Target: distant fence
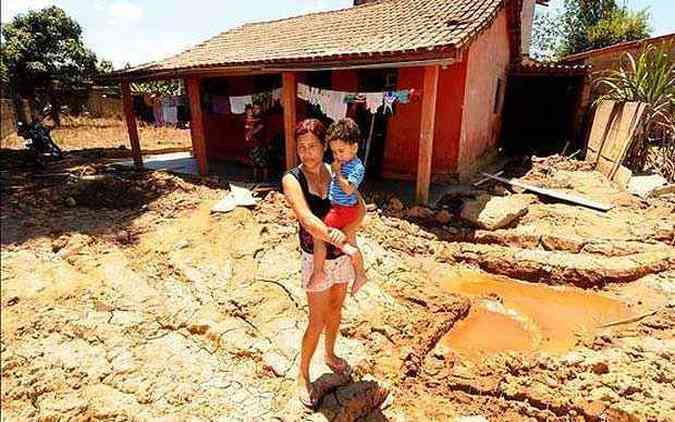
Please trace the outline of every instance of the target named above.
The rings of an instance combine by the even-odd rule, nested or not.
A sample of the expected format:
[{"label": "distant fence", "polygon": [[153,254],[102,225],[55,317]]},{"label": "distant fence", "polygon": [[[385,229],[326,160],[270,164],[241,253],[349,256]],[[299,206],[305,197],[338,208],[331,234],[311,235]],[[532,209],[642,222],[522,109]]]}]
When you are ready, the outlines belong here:
[{"label": "distant fence", "polygon": [[7,99],[0,99],[0,114],[1,120],[0,135],[0,139],[3,139],[12,134],[16,132],[16,116],[14,104],[13,100]]},{"label": "distant fence", "polygon": [[90,95],[87,104],[87,110],[90,114],[91,117],[114,118],[122,118],[123,114],[122,103],[121,99],[104,95],[94,90]]}]

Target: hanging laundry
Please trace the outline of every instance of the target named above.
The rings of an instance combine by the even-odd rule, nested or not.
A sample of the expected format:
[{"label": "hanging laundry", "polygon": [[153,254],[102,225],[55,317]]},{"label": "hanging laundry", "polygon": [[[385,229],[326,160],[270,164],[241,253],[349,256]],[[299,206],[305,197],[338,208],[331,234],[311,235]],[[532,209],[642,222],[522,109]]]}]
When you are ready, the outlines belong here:
[{"label": "hanging laundry", "polygon": [[272,90],[272,99],[273,103],[280,102],[282,98],[282,89],[280,88],[275,88],[277,89]]},{"label": "hanging laundry", "polygon": [[211,99],[211,112],[215,114],[228,114],[229,110],[230,110],[229,99],[227,96],[220,96],[214,95]]},{"label": "hanging laundry", "polygon": [[178,115],[176,106],[171,105],[163,109],[164,118],[164,122],[172,124],[177,124],[178,120],[177,115]]},{"label": "hanging laundry", "polygon": [[154,96],[153,101],[153,116],[155,121],[155,125],[158,126],[162,126],[164,122],[162,108],[162,106],[160,98]]},{"label": "hanging laundry", "polygon": [[390,113],[393,114],[393,104],[397,101],[397,97],[391,92],[386,92],[384,95],[384,108],[383,113],[386,114]]},{"label": "hanging laundry", "polygon": [[273,105],[272,92],[270,91],[261,92],[252,94],[252,103],[260,106],[262,112],[269,110]]},{"label": "hanging laundry", "polygon": [[366,99],[364,95],[358,94],[350,93],[345,95],[344,102],[347,103],[365,103]]},{"label": "hanging laundry", "polygon": [[393,93],[401,104],[407,104],[410,102],[411,96],[411,91],[409,90],[401,90],[393,92]]},{"label": "hanging laundry", "polygon": [[232,114],[245,114],[246,106],[252,104],[253,100],[252,95],[246,95],[244,96],[233,96],[229,97],[230,105]]},{"label": "hanging laundry", "polygon": [[309,102],[310,92],[310,87],[307,85],[298,82],[297,87],[297,97],[304,101],[305,101]]},{"label": "hanging laundry", "polygon": [[366,99],[366,109],[372,113],[375,114],[379,108],[383,104],[384,98],[384,93],[380,92],[378,93],[365,93],[364,95]]},{"label": "hanging laundry", "polygon": [[325,115],[334,121],[342,119],[346,117],[348,105],[344,102],[345,92],[326,90],[325,93],[328,99],[326,104],[326,108],[324,112]]}]

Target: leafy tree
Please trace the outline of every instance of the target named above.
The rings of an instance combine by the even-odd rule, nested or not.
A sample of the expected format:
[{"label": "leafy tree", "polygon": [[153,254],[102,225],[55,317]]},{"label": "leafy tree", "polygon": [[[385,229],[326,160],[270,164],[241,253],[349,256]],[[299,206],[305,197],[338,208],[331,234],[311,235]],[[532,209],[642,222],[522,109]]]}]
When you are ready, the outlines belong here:
[{"label": "leafy tree", "polygon": [[588,31],[588,43],[590,49],[600,48],[622,42],[647,38],[650,32],[648,24],[649,16],[646,10],[633,12],[626,9],[618,9],[592,27]]},{"label": "leafy tree", "polygon": [[562,32],[557,20],[558,17],[551,13],[538,13],[535,14],[533,26],[531,46],[530,56],[538,60],[545,61],[552,61],[556,56],[562,36]]},{"label": "leafy tree", "polygon": [[114,69],[112,62],[110,60],[102,59],[97,65],[97,72],[100,74],[104,74],[112,72]]},{"label": "leafy tree", "polygon": [[153,94],[161,97],[181,95],[184,91],[181,80],[162,80],[160,81],[152,81],[131,83],[131,91],[138,94]]},{"label": "leafy tree", "polygon": [[619,5],[616,0],[564,0],[562,11],[558,13],[548,13],[538,14],[535,18],[533,33],[533,56],[538,59],[549,60],[556,60],[571,54],[604,47],[621,42],[646,38],[650,35],[649,20],[649,14],[647,10],[633,11],[629,10],[626,5]]},{"label": "leafy tree", "polygon": [[97,59],[95,54],[85,46],[82,37],[82,30],[79,24],[58,7],[54,6],[17,15],[11,23],[2,26],[3,47],[0,54],[1,68],[4,77],[17,96],[29,99],[33,105],[41,108],[51,104],[52,118],[59,124],[59,110],[62,98],[60,94],[93,79],[97,72]]}]

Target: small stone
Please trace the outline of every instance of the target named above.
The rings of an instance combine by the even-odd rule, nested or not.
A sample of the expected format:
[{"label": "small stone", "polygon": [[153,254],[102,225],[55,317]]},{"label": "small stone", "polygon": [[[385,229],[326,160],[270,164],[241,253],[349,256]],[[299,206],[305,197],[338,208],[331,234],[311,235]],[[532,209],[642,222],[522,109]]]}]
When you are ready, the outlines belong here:
[{"label": "small stone", "polygon": [[279,353],[273,351],[269,351],[263,354],[262,358],[268,368],[278,377],[284,377],[290,368],[290,364],[289,360]]},{"label": "small stone", "polygon": [[128,242],[129,238],[129,234],[128,232],[124,230],[119,230],[115,235],[115,240],[121,243],[125,243]]},{"label": "small stone", "polygon": [[188,240],[182,240],[178,242],[175,247],[178,250],[183,249],[189,246],[189,244],[190,244]]},{"label": "small stone", "polygon": [[451,215],[448,211],[444,210],[437,212],[434,217],[437,222],[441,224],[447,224],[449,223],[451,219]]},{"label": "small stone", "polygon": [[67,205],[70,207],[75,207],[77,204],[74,198],[69,196],[65,201],[66,205]]},{"label": "small stone", "polygon": [[388,208],[394,211],[400,211],[404,209],[404,205],[403,204],[398,198],[394,197],[390,199],[388,204]]},{"label": "small stone", "polygon": [[600,375],[609,373],[609,368],[606,362],[597,362],[592,365],[592,370],[595,374]]},{"label": "small stone", "polygon": [[407,216],[411,218],[424,219],[431,217],[433,215],[433,211],[432,211],[428,208],[420,206],[414,206],[407,211]]},{"label": "small stone", "polygon": [[481,228],[488,230],[494,230],[505,227],[517,220],[528,212],[528,207],[536,201],[535,195],[512,195],[507,197],[503,197],[487,195],[481,195],[477,198],[465,202],[461,212],[461,218]]}]

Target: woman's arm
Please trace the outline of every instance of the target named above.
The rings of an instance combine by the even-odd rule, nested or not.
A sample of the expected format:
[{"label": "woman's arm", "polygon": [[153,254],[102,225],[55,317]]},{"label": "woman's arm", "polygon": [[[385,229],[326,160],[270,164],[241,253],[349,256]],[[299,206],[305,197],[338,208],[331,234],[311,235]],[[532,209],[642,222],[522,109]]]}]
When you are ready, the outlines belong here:
[{"label": "woman's arm", "polygon": [[[343,233],[335,229],[331,229],[325,225],[323,221],[314,215],[309,208],[299,183],[297,179],[291,175],[285,175],[282,180],[283,191],[297,218],[302,226],[314,237],[333,244],[340,245],[346,240]],[[342,236],[337,236],[336,230]]]}]

